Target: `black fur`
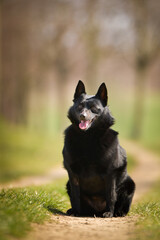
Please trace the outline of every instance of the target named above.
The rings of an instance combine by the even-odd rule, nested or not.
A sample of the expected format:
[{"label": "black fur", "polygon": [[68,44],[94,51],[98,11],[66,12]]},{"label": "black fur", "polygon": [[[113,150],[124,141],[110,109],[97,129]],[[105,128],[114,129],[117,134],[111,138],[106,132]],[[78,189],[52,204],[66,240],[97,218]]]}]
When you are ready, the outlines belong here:
[{"label": "black fur", "polygon": [[79,81],[74,96],[74,105],[69,109],[68,116],[72,123],[65,131],[65,140],[63,152],[64,160],[64,166],[68,172],[69,180],[67,184],[67,191],[70,198],[72,208],[67,211],[68,215],[81,216],[92,216],[109,217],[124,216],[128,213],[135,190],[135,184],[131,178],[127,175],[127,159],[125,150],[119,145],[118,137],[118,133],[110,128],[114,121],[107,106],[106,106],[108,98],[106,87],[104,83],[100,86],[96,95],[94,96],[88,96],[85,92],[85,87],[82,81]]}]

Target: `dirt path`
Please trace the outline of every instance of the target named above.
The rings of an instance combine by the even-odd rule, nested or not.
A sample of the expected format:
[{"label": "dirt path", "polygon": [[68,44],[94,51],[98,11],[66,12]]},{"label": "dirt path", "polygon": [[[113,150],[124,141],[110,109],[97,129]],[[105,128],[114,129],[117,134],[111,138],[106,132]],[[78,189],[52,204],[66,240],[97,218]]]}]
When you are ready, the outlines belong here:
[{"label": "dirt path", "polygon": [[67,175],[67,174],[64,168],[61,167],[63,166],[59,166],[55,168],[50,170],[47,174],[43,176],[39,176],[27,177],[17,180],[10,182],[12,183],[0,184],[0,189],[24,187],[31,186],[38,186],[47,184],[57,179],[59,179]]},{"label": "dirt path", "polygon": [[[50,221],[43,225],[33,224],[33,230],[26,238],[26,240],[49,240],[53,239],[64,240],[81,240],[88,239],[92,240],[96,239],[100,239],[104,240],[109,239],[113,240],[118,239],[130,239],[134,231],[134,226],[136,221],[136,217],[132,217],[128,216],[123,218],[113,218],[109,219],[97,218],[81,218],[57,215],[53,215]],[[132,142],[121,141],[123,147],[138,160],[138,164],[136,168],[131,176],[135,180],[136,184],[136,190],[133,202],[139,200],[152,186],[155,181],[159,178],[160,174],[160,165],[158,161],[159,160],[157,156],[150,152],[145,150]]]}]

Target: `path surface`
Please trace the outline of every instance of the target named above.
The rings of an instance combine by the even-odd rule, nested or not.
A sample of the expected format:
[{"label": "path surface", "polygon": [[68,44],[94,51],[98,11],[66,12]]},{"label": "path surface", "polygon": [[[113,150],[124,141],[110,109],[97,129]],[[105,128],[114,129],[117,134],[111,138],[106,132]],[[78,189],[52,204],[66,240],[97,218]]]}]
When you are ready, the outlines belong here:
[{"label": "path surface", "polygon": [[10,182],[12,183],[0,184],[0,189],[4,189],[15,188],[31,186],[38,186],[47,184],[57,179],[59,179],[67,175],[65,169],[59,166],[49,171],[46,175],[42,176],[25,177],[21,179]]},{"label": "path surface", "polygon": [[[57,215],[53,215],[50,221],[43,225],[33,224],[33,230],[26,238],[26,240],[49,240],[53,239],[64,240],[89,240],[87,239],[93,240],[97,239],[100,240],[104,240],[109,239],[113,240],[117,239],[121,240],[130,239],[134,233],[134,229],[135,223],[137,218],[129,216],[122,218],[113,218],[109,219],[99,218],[87,218],[73,217]],[[135,195],[133,201],[134,203],[142,197],[152,186],[155,181],[159,178],[160,174],[160,162],[157,156],[150,152],[144,149],[132,142],[128,142],[123,141],[122,144],[127,151],[128,152],[133,155],[135,159],[137,159],[138,164],[136,168],[131,176],[136,183],[136,190]]]}]

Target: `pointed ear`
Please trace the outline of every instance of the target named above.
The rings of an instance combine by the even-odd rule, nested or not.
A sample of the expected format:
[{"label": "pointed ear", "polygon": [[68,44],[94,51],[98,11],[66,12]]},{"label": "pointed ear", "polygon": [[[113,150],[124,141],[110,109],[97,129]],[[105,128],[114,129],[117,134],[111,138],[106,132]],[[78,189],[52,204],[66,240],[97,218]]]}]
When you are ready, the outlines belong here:
[{"label": "pointed ear", "polygon": [[79,81],[76,88],[74,96],[74,100],[79,97],[82,93],[87,93],[85,91],[85,87],[82,81],[80,79]]},{"label": "pointed ear", "polygon": [[100,86],[96,95],[96,97],[100,99],[104,107],[105,106],[107,105],[108,98],[107,89],[105,83],[102,83]]}]

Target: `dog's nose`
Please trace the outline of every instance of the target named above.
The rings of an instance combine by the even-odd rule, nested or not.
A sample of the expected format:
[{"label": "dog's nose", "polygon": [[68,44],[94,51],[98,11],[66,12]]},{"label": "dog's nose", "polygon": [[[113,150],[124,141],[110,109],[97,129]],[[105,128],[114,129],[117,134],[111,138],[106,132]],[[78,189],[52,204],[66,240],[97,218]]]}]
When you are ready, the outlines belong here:
[{"label": "dog's nose", "polygon": [[86,111],[84,111],[80,114],[80,118],[81,120],[85,120],[87,115]]}]

